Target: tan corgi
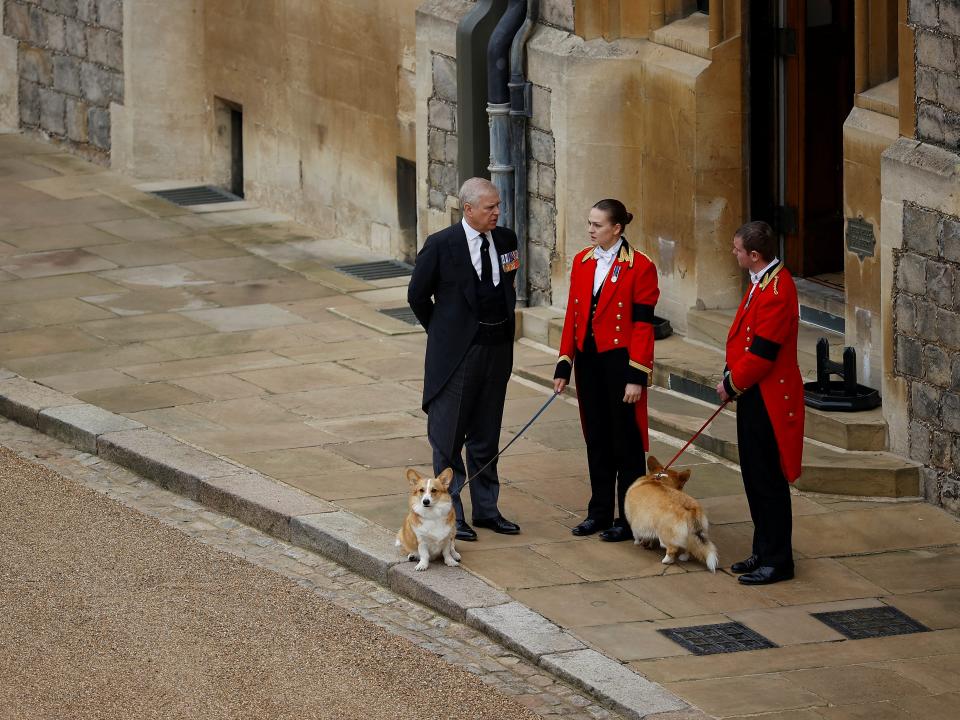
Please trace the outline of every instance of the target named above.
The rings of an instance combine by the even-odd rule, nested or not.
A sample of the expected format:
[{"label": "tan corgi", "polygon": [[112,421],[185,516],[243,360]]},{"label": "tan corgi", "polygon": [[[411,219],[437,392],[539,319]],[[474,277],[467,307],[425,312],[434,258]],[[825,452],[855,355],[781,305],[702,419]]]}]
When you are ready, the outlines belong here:
[{"label": "tan corgi", "polygon": [[659,461],[651,455],[647,463],[650,474],[637,479],[628,489],[625,500],[625,513],[636,543],[649,547],[656,539],[666,552],[662,562],[668,564],[689,559],[689,554],[704,563],[711,572],[715,572],[718,564],[717,548],[708,538],[708,521],[698,501],[681,490],[691,475],[689,469],[679,472],[669,469],[664,471]]},{"label": "tan corgi", "polygon": [[406,477],[410,485],[409,511],[397,536],[396,545],[406,551],[408,560],[418,559],[415,569],[419,571],[426,570],[430,561],[442,555],[446,566],[457,566],[461,557],[455,549],[456,522],[449,486],[453,478],[453,469],[447,468],[437,478],[423,477],[413,469],[407,469]]}]

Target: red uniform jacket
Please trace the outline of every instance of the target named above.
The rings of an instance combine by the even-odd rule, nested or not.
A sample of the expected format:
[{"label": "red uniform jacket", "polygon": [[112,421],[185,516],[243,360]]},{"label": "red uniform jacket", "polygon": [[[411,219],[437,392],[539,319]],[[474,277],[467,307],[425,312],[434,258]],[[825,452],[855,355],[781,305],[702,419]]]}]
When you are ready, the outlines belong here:
[{"label": "red uniform jacket", "polygon": [[789,271],[780,263],[766,273],[757,286],[748,305],[749,289],[741,303],[728,335],[726,350],[727,373],[724,382],[727,393],[735,397],[757,383],[768,412],[778,445],[782,470],[787,480],[792,482],[800,476],[804,430],[804,407],[803,384],[797,361],[797,345],[799,314],[797,290]]},{"label": "red uniform jacket", "polygon": [[[636,416],[645,450],[649,450],[646,388],[652,381],[654,342],[654,308],[659,297],[658,277],[655,265],[645,254],[631,248],[624,239],[617,258],[612,265],[602,287],[593,320],[593,332],[598,352],[627,348],[629,357],[628,364],[624,369],[624,384],[633,383],[643,385],[642,397],[635,405]],[[560,345],[559,360],[555,376],[568,379],[576,352],[583,349],[589,319],[596,262],[593,255],[593,246],[589,246],[574,257],[564,326]]]}]

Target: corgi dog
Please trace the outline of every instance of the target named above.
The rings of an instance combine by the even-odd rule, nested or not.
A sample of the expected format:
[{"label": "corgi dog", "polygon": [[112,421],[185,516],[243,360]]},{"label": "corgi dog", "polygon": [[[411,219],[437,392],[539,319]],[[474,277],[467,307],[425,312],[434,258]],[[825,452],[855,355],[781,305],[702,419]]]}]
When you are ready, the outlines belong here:
[{"label": "corgi dog", "polygon": [[649,474],[638,479],[628,489],[625,500],[625,513],[636,543],[650,548],[656,540],[666,552],[662,564],[673,564],[676,560],[687,561],[690,555],[704,563],[711,572],[715,572],[718,564],[717,548],[708,537],[708,521],[698,501],[681,490],[690,477],[690,471],[664,470],[659,461],[651,455],[647,463]]},{"label": "corgi dog", "polygon": [[453,469],[447,468],[436,478],[424,477],[411,468],[406,470],[406,477],[410,485],[409,511],[397,536],[395,544],[406,552],[408,561],[417,560],[416,571],[426,571],[430,561],[442,555],[446,566],[458,566],[461,556],[455,549],[456,521],[449,486],[453,478]]}]

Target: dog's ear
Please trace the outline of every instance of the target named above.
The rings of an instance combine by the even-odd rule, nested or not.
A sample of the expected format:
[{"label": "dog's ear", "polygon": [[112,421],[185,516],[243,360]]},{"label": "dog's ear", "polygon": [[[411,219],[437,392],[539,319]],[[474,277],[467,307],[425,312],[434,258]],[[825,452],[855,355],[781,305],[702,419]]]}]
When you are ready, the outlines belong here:
[{"label": "dog's ear", "polygon": [[446,468],[437,478],[445,492],[447,490],[448,490],[453,478],[454,474],[452,468]]},{"label": "dog's ear", "polygon": [[652,455],[650,455],[647,460],[647,467],[649,472],[656,472],[663,468],[658,460]]},{"label": "dog's ear", "polygon": [[677,473],[678,489],[682,490],[685,485],[690,477],[690,472],[689,468]]},{"label": "dog's ear", "polygon": [[413,486],[423,478],[416,470],[412,468],[408,468],[406,472],[406,478],[411,486]]}]

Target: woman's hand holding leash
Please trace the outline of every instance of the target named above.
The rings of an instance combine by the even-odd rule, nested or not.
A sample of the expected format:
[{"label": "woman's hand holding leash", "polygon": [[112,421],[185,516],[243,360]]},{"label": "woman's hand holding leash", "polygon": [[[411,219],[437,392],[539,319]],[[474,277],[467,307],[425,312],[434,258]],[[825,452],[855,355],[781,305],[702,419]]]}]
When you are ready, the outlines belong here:
[{"label": "woman's hand holding leash", "polygon": [[562,393],[566,387],[568,383],[567,379],[559,378],[554,378],[554,393],[558,394]]}]

